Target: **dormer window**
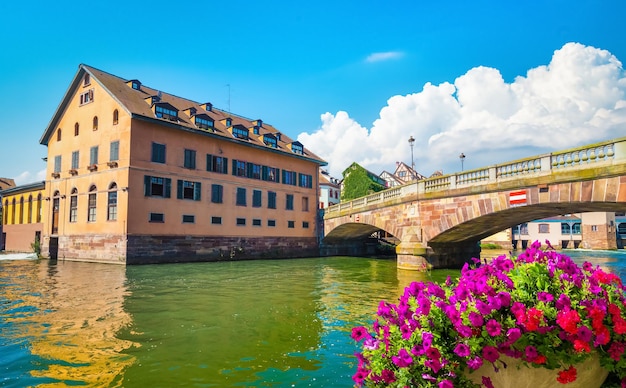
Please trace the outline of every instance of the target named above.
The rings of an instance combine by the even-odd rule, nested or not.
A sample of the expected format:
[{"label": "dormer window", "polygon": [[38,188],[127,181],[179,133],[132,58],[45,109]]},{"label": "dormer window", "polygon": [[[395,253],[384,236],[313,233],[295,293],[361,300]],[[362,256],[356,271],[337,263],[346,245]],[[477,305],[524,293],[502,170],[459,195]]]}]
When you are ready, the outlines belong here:
[{"label": "dormer window", "polygon": [[192,116],[196,115],[197,111],[198,110],[194,107],[190,108],[189,109],[189,113],[190,111],[189,115]]},{"label": "dormer window", "polygon": [[260,127],[256,125],[253,128],[253,132],[255,135],[259,135],[260,131]]},{"label": "dormer window", "polygon": [[155,110],[155,114],[157,118],[161,118],[166,119],[173,121],[177,121],[178,117],[178,111],[174,107],[166,103],[154,104]]},{"label": "dormer window", "polygon": [[261,127],[263,126],[263,123],[261,119],[257,119],[256,122],[256,126]]},{"label": "dormer window", "polygon": [[131,80],[126,83],[133,89],[136,90],[141,90],[141,82],[137,80]]},{"label": "dormer window", "polygon": [[213,106],[212,103],[205,103],[204,105],[204,109],[209,112],[212,111]]},{"label": "dormer window", "polygon": [[210,119],[208,116],[204,115],[199,115],[194,118],[195,120],[195,124],[198,128],[205,129],[209,130],[214,128],[214,120]]},{"label": "dormer window", "polygon": [[227,118],[226,121],[226,127],[231,127],[232,125],[232,120],[231,118]]},{"label": "dormer window", "polygon": [[277,148],[277,141],[275,136],[271,134],[267,134],[263,135],[263,140],[265,144],[266,145],[273,148]]},{"label": "dormer window", "polygon": [[275,133],[275,136],[278,141],[282,140],[281,139],[281,134],[282,133],[279,132]]},{"label": "dormer window", "polygon": [[236,126],[232,128],[232,133],[234,137],[241,139],[248,140],[249,136],[249,130],[239,125]]},{"label": "dormer window", "polygon": [[303,155],[303,145],[299,142],[296,141],[296,142],[291,143],[291,148],[292,152],[298,154]]},{"label": "dormer window", "polygon": [[83,81],[83,86],[87,86],[90,85],[90,76],[89,74],[85,74]]}]

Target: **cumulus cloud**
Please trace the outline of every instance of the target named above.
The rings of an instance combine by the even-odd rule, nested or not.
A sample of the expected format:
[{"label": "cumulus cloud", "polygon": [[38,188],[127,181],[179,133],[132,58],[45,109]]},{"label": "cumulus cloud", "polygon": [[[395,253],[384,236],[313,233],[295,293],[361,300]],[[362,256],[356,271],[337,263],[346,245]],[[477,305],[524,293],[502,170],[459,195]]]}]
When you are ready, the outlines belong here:
[{"label": "cumulus cloud", "polygon": [[402,57],[402,52],[395,51],[392,51],[388,52],[383,52],[373,53],[368,56],[365,60],[365,61],[369,63],[385,61],[395,59]]},{"label": "cumulus cloud", "polygon": [[549,64],[530,69],[525,76],[519,76],[510,83],[505,82],[497,69],[482,66],[471,69],[453,81],[435,85],[428,83],[417,93],[392,96],[380,111],[379,117],[370,128],[364,127],[349,116],[347,112],[321,114],[322,126],[312,133],[302,133],[297,138],[314,152],[329,162],[329,170],[332,176],[341,177],[342,170],[355,161],[373,172],[394,171],[396,161],[403,161],[410,165],[411,151],[407,141],[410,136],[415,137],[414,156],[416,169],[426,177],[438,170],[448,173],[459,171],[461,166],[459,156],[461,152],[466,155],[465,168],[476,168],[552,151],[623,136],[626,125],[626,75],[619,60],[608,51],[575,43],[569,43],[555,51]]},{"label": "cumulus cloud", "polygon": [[33,174],[32,172],[28,171],[24,171],[19,175],[13,178],[17,186],[36,182],[45,180],[46,172],[46,168]]}]

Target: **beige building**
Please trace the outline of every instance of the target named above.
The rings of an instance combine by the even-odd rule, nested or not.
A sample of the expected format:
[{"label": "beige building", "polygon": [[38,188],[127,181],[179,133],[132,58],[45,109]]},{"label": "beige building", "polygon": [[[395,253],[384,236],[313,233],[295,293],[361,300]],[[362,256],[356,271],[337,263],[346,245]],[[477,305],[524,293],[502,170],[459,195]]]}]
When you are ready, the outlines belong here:
[{"label": "beige building", "polygon": [[33,244],[40,241],[43,226],[42,221],[42,209],[44,206],[44,182],[37,182],[31,184],[16,186],[6,189],[0,191],[0,251],[15,252],[30,252],[34,251]]},{"label": "beige building", "polygon": [[45,193],[49,200],[43,210],[42,255],[70,259],[128,264],[212,260],[311,256],[317,254],[318,170],[326,163],[303,146],[260,119],[252,120],[213,107],[211,103],[188,100],[144,85],[136,79],[124,79],[85,65],[81,65],[39,142],[49,148]]}]

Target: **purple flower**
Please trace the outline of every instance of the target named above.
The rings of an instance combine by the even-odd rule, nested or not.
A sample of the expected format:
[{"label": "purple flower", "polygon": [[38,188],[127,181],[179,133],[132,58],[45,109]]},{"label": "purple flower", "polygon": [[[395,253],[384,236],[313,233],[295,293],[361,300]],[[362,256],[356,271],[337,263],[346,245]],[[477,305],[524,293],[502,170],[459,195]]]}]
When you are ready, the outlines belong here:
[{"label": "purple flower", "polygon": [[500,300],[500,304],[502,307],[506,307],[510,306],[511,302],[511,297],[510,293],[506,292],[502,291],[504,292],[500,292],[495,296]]},{"label": "purple flower", "polygon": [[379,341],[372,338],[368,338],[364,340],[363,346],[364,348],[370,350],[374,350],[378,349],[379,345]]},{"label": "purple flower", "polygon": [[479,369],[483,364],[482,358],[478,357],[476,357],[467,361],[467,364],[470,369],[475,370]]},{"label": "purple flower", "polygon": [[454,388],[454,384],[449,380],[442,380],[438,385],[439,388]]},{"label": "purple flower", "polygon": [[409,353],[403,348],[401,349],[400,349],[397,356],[392,356],[392,360],[395,365],[401,368],[404,367],[408,367],[413,361],[413,359]]},{"label": "purple flower", "polygon": [[508,328],[506,335],[508,339],[506,344],[512,344],[516,341],[521,337],[521,330],[518,328],[510,328],[509,330]]},{"label": "purple flower", "polygon": [[525,349],[525,356],[527,360],[531,361],[535,359],[538,355],[537,349],[533,346],[527,346]]},{"label": "purple flower", "polygon": [[555,303],[555,307],[559,310],[564,310],[562,309],[567,308],[571,307],[571,302],[569,297],[565,294],[561,294],[558,299]]},{"label": "purple flower", "polygon": [[460,324],[454,326],[455,330],[459,333],[460,336],[464,338],[468,338],[472,336],[472,329],[469,327],[465,325]]},{"label": "purple flower", "polygon": [[351,337],[356,341],[361,341],[359,340],[371,338],[371,336],[366,328],[362,326],[353,327]]},{"label": "purple flower", "polygon": [[429,359],[434,360],[439,360],[441,356],[441,355],[438,349],[433,347],[431,347],[426,350],[426,355]]},{"label": "purple flower", "polygon": [[482,376],[482,383],[485,387],[486,388],[494,388],[494,386],[490,378],[485,376]]},{"label": "purple flower", "polygon": [[590,342],[592,338],[593,334],[593,333],[588,327],[584,326],[580,326],[578,329],[577,334],[579,339],[585,342]]},{"label": "purple flower", "polygon": [[424,362],[424,365],[432,369],[434,373],[438,373],[442,366],[440,361],[438,360],[429,359]]},{"label": "purple flower", "polygon": [[491,307],[486,303],[480,300],[477,300],[476,303],[476,307],[480,313],[484,315],[488,315],[491,311]]},{"label": "purple flower", "polygon": [[501,325],[494,319],[490,319],[486,324],[486,329],[487,333],[491,336],[497,336],[501,334]]},{"label": "purple flower", "polygon": [[428,332],[423,332],[422,335],[422,341],[424,349],[427,349],[431,347],[434,337],[432,333]]},{"label": "purple flower", "polygon": [[537,299],[542,302],[547,303],[551,302],[554,300],[554,296],[550,293],[546,292],[538,292],[537,295]]},{"label": "purple flower", "polygon": [[488,361],[493,363],[499,358],[499,354],[498,349],[492,346],[485,346],[483,349],[482,354],[483,358]]},{"label": "purple flower", "polygon": [[470,312],[468,318],[472,326],[476,327],[480,327],[483,325],[484,321],[482,315],[476,312]]},{"label": "purple flower", "polygon": [[463,343],[458,343],[460,344],[457,344],[454,350],[454,353],[458,355],[460,357],[468,357],[470,354],[470,350],[469,346]]}]

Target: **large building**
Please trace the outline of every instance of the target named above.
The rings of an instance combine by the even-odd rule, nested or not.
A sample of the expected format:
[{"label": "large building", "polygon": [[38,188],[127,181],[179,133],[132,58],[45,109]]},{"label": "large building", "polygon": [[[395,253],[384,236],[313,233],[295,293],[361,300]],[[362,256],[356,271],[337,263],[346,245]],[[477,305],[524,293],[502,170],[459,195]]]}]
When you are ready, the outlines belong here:
[{"label": "large building", "polygon": [[48,146],[48,159],[43,217],[42,255],[67,259],[131,264],[164,262],[312,256],[318,253],[317,215],[318,201],[318,170],[326,163],[303,146],[260,119],[252,120],[213,107],[211,103],[192,101],[148,87],[136,79],[124,79],[81,64],[39,143]]},{"label": "large building", "polygon": [[34,249],[34,244],[39,243],[43,227],[42,220],[42,209],[44,206],[44,182],[38,182],[30,184],[11,187],[0,191],[0,251],[25,252],[32,252]]}]

